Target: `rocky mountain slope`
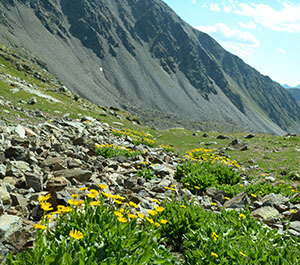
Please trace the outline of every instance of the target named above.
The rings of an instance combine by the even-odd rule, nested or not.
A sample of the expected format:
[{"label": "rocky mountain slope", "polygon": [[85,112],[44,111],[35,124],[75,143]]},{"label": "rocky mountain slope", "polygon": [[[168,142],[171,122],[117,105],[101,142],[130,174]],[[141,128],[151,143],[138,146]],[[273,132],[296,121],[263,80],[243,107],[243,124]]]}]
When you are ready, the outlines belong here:
[{"label": "rocky mountain slope", "polygon": [[287,91],[298,101],[300,101],[300,88],[289,88]]},{"label": "rocky mountain slope", "polygon": [[222,128],[236,128],[280,134],[287,132],[300,132],[300,108],[295,101],[281,86],[244,63],[241,59],[227,52],[215,41],[207,35],[194,29],[183,21],[165,4],[160,0],[148,1],[144,0],[84,1],[58,0],[10,0],[0,3],[1,11],[1,40],[7,43],[28,49],[44,62],[46,67],[68,86],[73,91],[97,104],[118,106],[138,114],[146,121],[161,120],[159,126],[177,124],[171,120],[211,123]]}]

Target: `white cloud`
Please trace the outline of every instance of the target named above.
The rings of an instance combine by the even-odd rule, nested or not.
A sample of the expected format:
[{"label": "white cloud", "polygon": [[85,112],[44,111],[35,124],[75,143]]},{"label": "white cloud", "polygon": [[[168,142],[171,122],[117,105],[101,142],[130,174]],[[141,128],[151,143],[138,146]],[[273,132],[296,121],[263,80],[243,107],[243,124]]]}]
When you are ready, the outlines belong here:
[{"label": "white cloud", "polygon": [[249,32],[244,32],[237,29],[232,29],[230,28],[226,25],[222,23],[218,23],[213,26],[196,26],[195,28],[199,30],[207,33],[210,34],[216,38],[216,39],[224,41],[228,41],[245,44],[250,45],[254,47],[259,47],[260,43],[259,40],[257,40],[255,36]]},{"label": "white cloud", "polygon": [[193,4],[196,4],[196,0],[192,0]]},{"label": "white cloud", "polygon": [[285,54],[287,53],[286,50],[285,50],[281,48],[277,48],[276,51],[280,53]]},{"label": "white cloud", "polygon": [[241,26],[241,27],[251,29],[256,29],[256,25],[257,26],[253,21],[250,21],[250,22],[246,24],[242,22],[237,23]]},{"label": "white cloud", "polygon": [[220,9],[219,4],[213,3],[210,4],[210,9],[211,11],[220,12],[221,11],[221,7]]},{"label": "white cloud", "polygon": [[234,9],[234,13],[245,16],[252,17],[256,23],[260,24],[265,27],[277,31],[296,32],[300,32],[300,4],[292,4],[285,2],[280,10],[276,10],[269,5],[263,4],[259,4],[249,3],[251,4],[242,3],[238,4],[237,8]]},{"label": "white cloud", "polygon": [[196,26],[195,28],[201,31],[205,32],[209,34],[217,40],[224,48],[233,53],[243,58],[245,58],[253,53],[255,48],[260,47],[260,42],[254,35],[249,32],[244,32],[237,29],[232,29],[223,23],[219,23],[213,26]]}]

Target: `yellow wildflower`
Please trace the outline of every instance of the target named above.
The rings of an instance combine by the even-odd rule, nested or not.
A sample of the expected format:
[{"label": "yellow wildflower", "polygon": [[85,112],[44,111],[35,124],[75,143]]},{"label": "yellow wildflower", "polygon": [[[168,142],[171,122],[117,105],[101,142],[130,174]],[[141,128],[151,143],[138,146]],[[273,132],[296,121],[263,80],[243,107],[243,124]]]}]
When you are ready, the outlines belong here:
[{"label": "yellow wildflower", "polygon": [[159,227],[161,225],[157,222],[154,223],[156,227]]},{"label": "yellow wildflower", "polygon": [[75,229],[76,230],[71,230],[69,234],[69,235],[75,239],[77,239],[78,240],[83,238],[83,234],[79,231]]},{"label": "yellow wildflower", "polygon": [[158,212],[153,210],[149,210],[148,213],[153,216],[157,215],[158,213]]},{"label": "yellow wildflower", "polygon": [[44,202],[50,199],[51,198],[51,194],[50,193],[44,196],[40,196],[38,197],[38,201],[43,202]]},{"label": "yellow wildflower", "polygon": [[129,221],[124,217],[118,217],[118,221],[123,222],[121,223],[125,223]]},{"label": "yellow wildflower", "polygon": [[98,206],[100,203],[100,201],[93,201],[88,204],[91,206]]},{"label": "yellow wildflower", "polygon": [[194,188],[199,190],[201,188],[198,186],[194,186]]},{"label": "yellow wildflower", "polygon": [[39,224],[35,224],[32,226],[36,229],[38,229],[45,230],[47,227],[45,225]]},{"label": "yellow wildflower", "polygon": [[219,235],[218,235],[214,232],[212,232],[212,237],[214,240],[215,241],[218,239]]},{"label": "yellow wildflower", "polygon": [[254,194],[249,194],[253,197],[256,198],[258,196]]},{"label": "yellow wildflower", "polygon": [[114,199],[114,202],[120,205],[124,203],[123,202],[116,199]]},{"label": "yellow wildflower", "polygon": [[164,219],[162,219],[161,218],[160,223],[164,224],[168,223],[168,221]]},{"label": "yellow wildflower", "polygon": [[289,211],[292,213],[296,213],[296,211],[292,209]]},{"label": "yellow wildflower", "polygon": [[181,208],[186,208],[186,206],[184,205],[180,205]]},{"label": "yellow wildflower", "polygon": [[51,203],[46,202],[42,202],[41,204],[41,208],[45,211],[49,211],[53,210]]},{"label": "yellow wildflower", "polygon": [[123,214],[121,212],[115,211],[114,210],[114,214],[118,217],[123,217]]},{"label": "yellow wildflower", "polygon": [[147,221],[148,221],[153,224],[154,222],[152,218],[146,217],[145,217]]},{"label": "yellow wildflower", "polygon": [[71,194],[72,198],[78,198],[79,196],[79,194],[72,194],[72,196]]},{"label": "yellow wildflower", "polygon": [[137,213],[138,217],[141,219],[145,218],[144,217],[144,214],[140,213]]},{"label": "yellow wildflower", "polygon": [[82,187],[81,186],[80,191],[83,191],[88,190],[88,187]]},{"label": "yellow wildflower", "polygon": [[219,257],[217,253],[211,252],[211,256],[213,256],[217,258]]},{"label": "yellow wildflower", "polygon": [[166,208],[162,207],[155,206],[155,210],[160,213],[161,211],[162,213],[165,209]]},{"label": "yellow wildflower", "polygon": [[160,201],[156,199],[152,199],[152,201],[158,203],[156,204],[160,204]]},{"label": "yellow wildflower", "polygon": [[241,213],[239,216],[243,219],[247,218],[246,217],[246,215]]},{"label": "yellow wildflower", "polygon": [[228,197],[223,197],[227,200],[230,200],[230,198]]},{"label": "yellow wildflower", "polygon": [[126,215],[128,216],[128,218],[134,219],[132,218],[136,218],[138,217],[134,214],[130,214]]},{"label": "yellow wildflower", "polygon": [[138,208],[138,205],[135,203],[131,201],[130,200],[129,205],[135,208]]},{"label": "yellow wildflower", "polygon": [[239,253],[243,256],[246,257],[248,256],[244,253],[240,251]]},{"label": "yellow wildflower", "polygon": [[99,187],[102,189],[107,189],[109,187],[107,185],[103,184],[99,184]]}]

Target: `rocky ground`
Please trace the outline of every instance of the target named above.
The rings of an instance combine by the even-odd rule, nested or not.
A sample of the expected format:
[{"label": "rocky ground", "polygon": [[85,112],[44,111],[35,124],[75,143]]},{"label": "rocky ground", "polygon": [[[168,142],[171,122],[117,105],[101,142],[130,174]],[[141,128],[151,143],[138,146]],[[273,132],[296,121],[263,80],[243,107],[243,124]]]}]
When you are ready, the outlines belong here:
[{"label": "rocky ground", "polygon": [[[80,193],[80,187],[86,186],[90,188],[99,189],[99,184],[104,184],[108,186],[106,192],[123,195],[127,201],[132,201],[139,205],[140,211],[146,214],[148,210],[156,207],[153,199],[164,200],[170,200],[174,195],[176,200],[182,200],[185,196],[207,210],[218,211],[224,209],[244,210],[247,206],[252,212],[252,216],[261,220],[263,225],[267,225],[273,229],[278,229],[281,234],[287,231],[293,235],[300,236],[300,204],[291,204],[290,199],[281,195],[270,194],[262,198],[258,196],[250,199],[244,192],[228,200],[224,191],[211,188],[199,195],[194,195],[175,180],[174,175],[177,165],[181,162],[182,158],[172,152],[168,153],[161,148],[153,148],[143,145],[134,146],[130,137],[118,137],[113,135],[111,126],[90,117],[85,117],[80,120],[73,120],[66,118],[48,120],[39,112],[40,121],[33,123],[23,120],[12,122],[0,121],[0,261],[9,252],[19,252],[33,244],[35,230],[32,225],[39,221],[43,213],[37,200],[39,196],[51,193],[52,197],[50,201],[54,207],[58,204],[66,205],[73,193]],[[108,159],[95,154],[95,144],[114,144],[120,146],[125,146],[143,153],[131,158],[120,156]],[[146,163],[159,177],[148,180],[137,176],[138,170]]]}]

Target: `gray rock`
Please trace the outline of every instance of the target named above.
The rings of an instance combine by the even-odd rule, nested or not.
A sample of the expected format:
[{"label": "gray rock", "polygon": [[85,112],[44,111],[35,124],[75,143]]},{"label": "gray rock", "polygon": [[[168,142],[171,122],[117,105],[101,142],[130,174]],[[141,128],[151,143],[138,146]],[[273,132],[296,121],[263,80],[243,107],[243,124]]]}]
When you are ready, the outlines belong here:
[{"label": "gray rock", "polygon": [[1,216],[0,217],[0,239],[1,241],[5,240],[10,236],[20,229],[21,229],[22,225],[22,220],[21,218],[14,215],[11,215],[5,214]]},{"label": "gray rock", "polygon": [[48,167],[52,170],[55,171],[62,170],[66,169],[66,165],[65,158],[64,158],[60,156],[56,157],[50,157],[45,160],[41,163],[41,167]]},{"label": "gray rock", "polygon": [[25,176],[27,186],[32,188],[37,192],[39,192],[43,190],[43,181],[42,176],[38,175],[39,174],[30,173],[26,173]]},{"label": "gray rock", "polygon": [[263,207],[264,206],[271,206],[283,204],[287,202],[288,200],[289,199],[285,197],[280,194],[275,194],[271,193],[262,198]]},{"label": "gray rock", "polygon": [[79,181],[80,182],[85,182],[89,181],[92,175],[92,172],[87,170],[83,170],[78,168],[74,168],[74,169],[63,170],[55,171],[54,174],[55,177],[63,177],[70,180],[73,179],[75,179]]},{"label": "gray rock", "polygon": [[11,203],[11,198],[9,192],[7,190],[6,185],[1,185],[0,188],[0,201],[2,201],[2,204],[5,205],[10,205]]},{"label": "gray rock", "polygon": [[251,139],[255,137],[255,134],[250,134],[246,136],[245,135],[245,139]]},{"label": "gray rock", "polygon": [[24,128],[20,125],[16,126],[18,127],[14,127],[16,128],[14,129],[18,136],[22,138],[26,137],[25,136],[25,132],[26,133]]},{"label": "gray rock", "polygon": [[5,177],[6,173],[6,166],[4,164],[0,164],[0,179]]},{"label": "gray rock", "polygon": [[170,173],[167,168],[162,165],[156,164],[154,165],[152,165],[148,168],[152,169],[155,173],[155,174],[161,176],[159,177],[163,177],[170,174]]},{"label": "gray rock", "polygon": [[279,217],[280,215],[279,211],[274,208],[273,208],[269,206],[267,206],[257,209],[251,213],[251,216],[260,219],[271,219]]},{"label": "gray rock", "polygon": [[300,221],[300,211],[299,209],[296,213],[292,213],[291,221]]},{"label": "gray rock", "polygon": [[33,105],[37,103],[37,99],[34,97],[33,97],[29,99],[27,103],[30,105]]},{"label": "gray rock", "polygon": [[240,208],[244,209],[247,205],[249,205],[251,201],[245,192],[241,192],[234,197],[228,201],[225,202],[224,207],[227,208]]},{"label": "gray rock", "polygon": [[295,230],[300,233],[300,221],[294,221],[290,223],[289,228]]},{"label": "gray rock", "polygon": [[49,179],[48,180],[46,185],[46,189],[51,192],[55,192],[63,190],[66,187],[71,183],[64,177],[53,177]]},{"label": "gray rock", "polygon": [[15,158],[17,160],[26,160],[26,149],[24,147],[20,146],[11,146],[5,150],[5,157],[10,159],[11,158]]},{"label": "gray rock", "polygon": [[216,139],[221,139],[222,140],[226,139],[230,139],[230,137],[225,135],[220,135],[216,137],[218,138]]}]

